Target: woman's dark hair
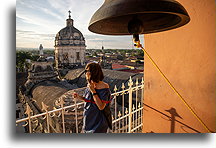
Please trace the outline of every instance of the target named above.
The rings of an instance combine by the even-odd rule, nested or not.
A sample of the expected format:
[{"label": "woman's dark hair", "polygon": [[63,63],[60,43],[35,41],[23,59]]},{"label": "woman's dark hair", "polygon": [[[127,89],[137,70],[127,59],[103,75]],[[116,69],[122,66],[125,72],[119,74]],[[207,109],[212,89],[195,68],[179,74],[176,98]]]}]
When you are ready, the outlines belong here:
[{"label": "woman's dark hair", "polygon": [[100,81],[101,81],[105,78],[104,77],[101,67],[98,63],[88,63],[85,68],[85,69],[89,69],[91,77],[90,75],[90,82],[91,80],[97,83]]}]

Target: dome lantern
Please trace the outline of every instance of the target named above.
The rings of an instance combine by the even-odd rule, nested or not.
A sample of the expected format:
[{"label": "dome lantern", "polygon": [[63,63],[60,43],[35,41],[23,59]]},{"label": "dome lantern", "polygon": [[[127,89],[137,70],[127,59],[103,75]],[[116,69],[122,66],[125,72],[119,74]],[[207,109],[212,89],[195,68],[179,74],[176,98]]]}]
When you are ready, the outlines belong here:
[{"label": "dome lantern", "polygon": [[66,26],[69,26],[67,27],[72,26],[73,26],[73,19],[71,19],[71,14],[70,16],[71,11],[69,9],[68,14],[69,12],[69,17],[66,21]]}]

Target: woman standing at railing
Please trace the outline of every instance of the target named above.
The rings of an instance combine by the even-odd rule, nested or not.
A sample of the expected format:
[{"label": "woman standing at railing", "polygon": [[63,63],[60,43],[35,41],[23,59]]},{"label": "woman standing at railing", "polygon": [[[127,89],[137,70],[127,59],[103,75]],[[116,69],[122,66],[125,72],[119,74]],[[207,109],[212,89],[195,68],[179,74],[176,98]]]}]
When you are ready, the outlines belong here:
[{"label": "woman standing at railing", "polygon": [[109,127],[111,126],[110,122],[111,118],[111,114],[109,106],[109,104],[111,101],[111,95],[110,91],[109,86],[107,83],[103,82],[104,76],[101,68],[99,64],[95,63],[90,63],[86,65],[85,70],[86,79],[88,83],[85,91],[83,96],[80,96],[76,93],[74,93],[74,98],[77,98],[85,101],[84,109],[83,128],[83,132],[86,133],[106,133],[109,125]]}]

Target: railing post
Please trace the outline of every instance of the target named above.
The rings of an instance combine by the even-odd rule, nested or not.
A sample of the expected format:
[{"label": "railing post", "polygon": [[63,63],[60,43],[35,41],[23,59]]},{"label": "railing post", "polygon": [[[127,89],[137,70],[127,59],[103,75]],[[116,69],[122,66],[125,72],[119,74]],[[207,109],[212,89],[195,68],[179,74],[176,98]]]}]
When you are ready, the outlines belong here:
[{"label": "railing post", "polygon": [[27,102],[26,107],[26,112],[25,112],[28,116],[29,132],[30,133],[32,133],[31,120],[31,113],[32,111],[29,106]]},{"label": "railing post", "polygon": [[62,116],[62,123],[63,133],[65,133],[65,124],[64,111],[65,113],[64,105],[64,101],[62,97],[60,101],[61,106]]},{"label": "railing post", "polygon": [[[141,86],[142,90],[142,94],[141,105],[143,108],[144,104],[144,78],[142,76]],[[144,107],[142,111],[141,109],[141,118],[142,116],[141,120],[141,124],[143,124],[143,119]]]},{"label": "railing post", "polygon": [[[117,119],[117,93],[116,93],[118,89],[117,88],[115,84],[114,91],[115,92],[114,99],[115,103],[114,104],[115,109],[113,110],[115,110],[114,115],[115,115],[115,119]],[[116,121],[113,129],[115,129],[112,131],[116,132],[117,130],[116,131],[117,127],[117,123]]]},{"label": "railing post", "polygon": [[76,98],[72,98],[74,99],[75,107],[75,114],[76,128],[76,133],[78,133],[78,122],[77,109],[77,102]]},{"label": "railing post", "polygon": [[[123,90],[122,97],[122,115],[123,117],[125,113],[124,106],[125,108],[124,98],[125,90],[124,92],[125,87],[123,82],[122,84],[122,92]],[[125,124],[124,122],[125,120],[125,117],[122,121],[122,132],[124,132],[124,128]]]},{"label": "railing post", "polygon": [[[136,82],[136,103],[135,110],[139,109],[138,108],[138,93],[139,87],[138,89],[139,82],[137,77]],[[138,113],[136,110],[135,115],[136,115],[135,118],[136,121],[134,121],[135,123],[134,124],[136,128],[138,125],[139,125],[137,121],[138,121]]]},{"label": "railing post", "polygon": [[132,127],[132,97],[133,89],[132,91],[133,82],[131,76],[128,84],[129,88],[129,119],[128,128],[128,132],[131,133]]},{"label": "railing post", "polygon": [[49,127],[50,122],[49,119],[48,106],[46,105],[42,102],[42,110],[46,111],[46,115],[47,127],[47,132],[50,133],[50,125]]}]

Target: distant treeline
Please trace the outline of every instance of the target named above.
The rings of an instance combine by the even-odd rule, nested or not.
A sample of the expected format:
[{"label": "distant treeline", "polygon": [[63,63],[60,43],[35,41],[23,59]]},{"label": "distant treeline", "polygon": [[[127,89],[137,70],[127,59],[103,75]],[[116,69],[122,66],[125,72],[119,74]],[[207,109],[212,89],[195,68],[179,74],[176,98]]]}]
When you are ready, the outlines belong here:
[{"label": "distant treeline", "polygon": [[[33,51],[34,50],[39,51],[39,48],[26,48],[20,47],[16,47],[17,52],[18,51],[22,50],[20,51]],[[42,50],[54,50],[54,48],[45,48]]]},{"label": "distant treeline", "polygon": [[[17,47],[16,52],[24,52],[36,55],[39,55],[39,49],[33,48],[18,48]],[[52,55],[53,54],[54,56],[54,49],[43,49],[43,53],[45,54],[49,54]]]},{"label": "distant treeline", "polygon": [[[37,60],[39,57],[39,50],[16,50],[16,71],[19,72],[24,72],[28,69],[30,65],[29,60],[32,61],[37,61]],[[50,55],[51,57],[51,55],[54,56],[54,50],[49,50],[45,49],[44,52],[44,54]]]}]

